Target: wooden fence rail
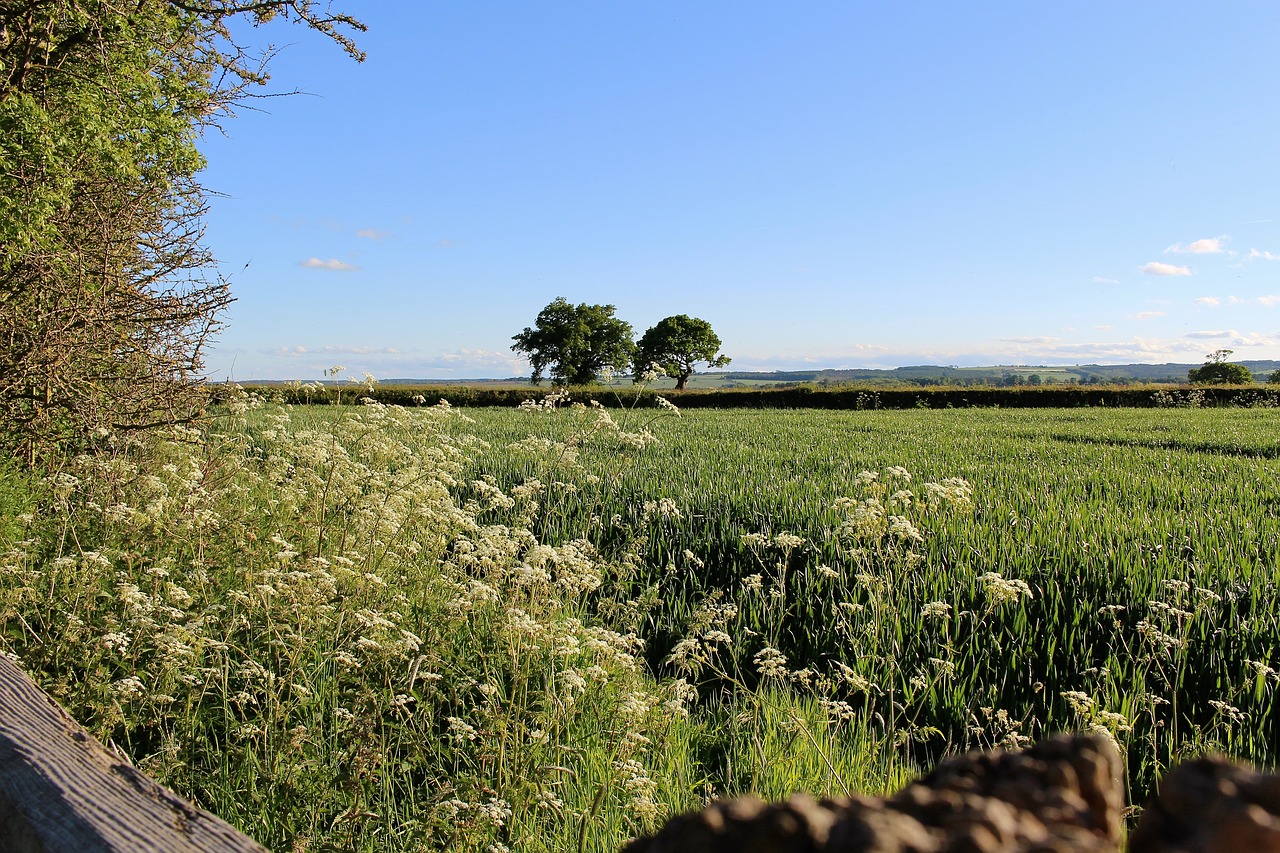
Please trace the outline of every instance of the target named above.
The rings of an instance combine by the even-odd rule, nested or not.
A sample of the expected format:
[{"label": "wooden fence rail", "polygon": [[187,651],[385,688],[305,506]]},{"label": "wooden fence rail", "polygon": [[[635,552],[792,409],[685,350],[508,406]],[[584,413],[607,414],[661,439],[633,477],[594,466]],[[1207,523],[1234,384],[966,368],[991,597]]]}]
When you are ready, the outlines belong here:
[{"label": "wooden fence rail", "polygon": [[107,751],[7,658],[0,654],[0,850],[4,853],[100,853],[104,851],[159,851],[163,853],[202,853],[209,850],[227,853],[267,853],[264,848],[217,817],[190,804]]}]

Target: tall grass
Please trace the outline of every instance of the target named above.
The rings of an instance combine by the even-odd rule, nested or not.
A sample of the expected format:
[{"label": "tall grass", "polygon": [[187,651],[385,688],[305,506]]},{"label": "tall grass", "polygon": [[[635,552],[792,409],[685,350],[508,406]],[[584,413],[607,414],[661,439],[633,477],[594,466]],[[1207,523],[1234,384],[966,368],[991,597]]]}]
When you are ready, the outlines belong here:
[{"label": "tall grass", "polygon": [[[760,678],[759,652],[769,646],[786,659],[787,672],[852,672],[836,692],[853,719],[891,739],[903,759],[930,762],[945,752],[994,743],[1018,743],[1054,730],[1091,728],[1108,732],[1127,754],[1135,800],[1149,792],[1159,771],[1178,758],[1213,748],[1273,766],[1280,732],[1274,693],[1280,661],[1280,606],[1276,588],[1280,527],[1274,415],[1267,409],[835,412],[689,412],[664,428],[663,442],[621,470],[610,470],[608,491],[568,497],[539,531],[549,540],[589,534],[594,518],[616,517],[629,524],[635,507],[662,496],[680,510],[646,541],[639,578],[655,605],[637,632],[649,642],[648,659],[659,673],[679,670],[673,655],[698,621],[704,601],[735,606],[731,645],[718,649],[719,673],[702,673],[704,694],[741,678],[750,689]],[[484,410],[476,415],[491,447],[475,468],[503,484],[540,475],[510,442],[531,425],[516,412]],[[848,536],[850,510],[871,499],[917,526],[921,540],[909,543],[882,527],[860,540]],[[913,517],[924,482],[944,483],[955,476],[971,485],[972,509]],[[780,549],[779,535],[802,540]]]},{"label": "tall grass", "polygon": [[947,751],[1020,743],[1063,728],[1106,731],[1127,753],[1135,802],[1171,760],[1211,748],[1274,765],[1280,637],[1276,574],[1280,527],[1275,435],[1266,410],[723,412],[528,404],[523,411],[384,406],[279,408],[236,396],[209,430],[178,429],[162,440],[105,439],[101,453],[73,458],[35,482],[7,476],[0,498],[0,646],[89,727],[144,769],[278,850],[605,850],[716,794],[881,791]]},{"label": "tall grass", "polygon": [[408,410],[375,404],[327,411],[282,409],[233,395],[226,414],[207,430],[183,429],[147,441],[105,437],[101,453],[70,458],[40,481],[6,490],[0,557],[0,650],[17,661],[86,726],[145,770],[277,850],[605,850],[720,792],[885,788],[902,774],[876,736],[854,720],[830,718],[814,692],[776,683],[766,690],[702,693],[683,677],[653,678],[638,631],[654,607],[643,582],[645,554],[674,517],[659,499],[627,509],[627,525],[588,511],[617,499],[611,484],[658,445],[649,423],[620,423],[602,411],[550,412],[565,436],[524,442],[525,473],[575,469],[582,477],[499,483],[476,458],[486,448],[459,413],[435,406]]}]

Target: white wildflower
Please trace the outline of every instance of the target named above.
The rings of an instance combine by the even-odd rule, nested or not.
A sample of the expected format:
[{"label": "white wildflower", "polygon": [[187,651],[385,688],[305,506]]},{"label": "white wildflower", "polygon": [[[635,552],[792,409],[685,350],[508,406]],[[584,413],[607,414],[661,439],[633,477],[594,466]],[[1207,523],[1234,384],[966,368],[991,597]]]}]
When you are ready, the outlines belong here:
[{"label": "white wildflower", "polygon": [[993,606],[1017,602],[1023,597],[1032,598],[1033,594],[1028,584],[1020,579],[1006,579],[1001,574],[994,572],[987,572],[977,579],[984,584],[984,591]]},{"label": "white wildflower", "polygon": [[784,532],[776,535],[773,540],[773,544],[780,549],[790,551],[803,545],[805,540],[803,538],[791,533]]},{"label": "white wildflower", "polygon": [[765,678],[786,678],[788,674],[786,666],[788,660],[781,652],[771,647],[765,647],[754,656],[753,660],[761,676]]},{"label": "white wildflower", "polygon": [[478,733],[476,729],[464,720],[458,717],[450,716],[446,721],[450,734],[454,741],[459,743],[476,740]]},{"label": "white wildflower", "polygon": [[1079,691],[1065,691],[1059,694],[1068,704],[1075,713],[1082,716],[1087,716],[1095,706],[1095,702],[1089,694]]},{"label": "white wildflower", "polygon": [[951,605],[942,601],[933,601],[925,604],[922,608],[921,614],[924,619],[931,619],[946,620],[951,615],[952,609]]},{"label": "white wildflower", "polygon": [[146,692],[146,688],[142,681],[135,676],[128,676],[113,682],[111,686],[113,691],[120,700],[126,701],[142,697]]},{"label": "white wildflower", "polygon": [[1238,708],[1220,700],[1210,700],[1209,704],[1213,707],[1224,720],[1231,724],[1243,724],[1246,720],[1246,714]]}]

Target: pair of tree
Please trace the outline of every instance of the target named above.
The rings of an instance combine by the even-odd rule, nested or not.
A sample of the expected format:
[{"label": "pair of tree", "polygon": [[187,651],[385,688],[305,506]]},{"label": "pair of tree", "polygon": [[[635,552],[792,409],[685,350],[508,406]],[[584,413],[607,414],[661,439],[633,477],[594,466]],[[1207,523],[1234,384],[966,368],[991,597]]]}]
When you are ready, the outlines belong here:
[{"label": "pair of tree", "polygon": [[334,13],[315,0],[0,0],[0,446],[22,450],[33,462],[39,448],[82,443],[105,431],[128,431],[191,420],[201,413],[206,398],[199,384],[204,351],[231,300],[228,284],[217,275],[203,240],[206,194],[197,177],[204,163],[197,146],[200,135],[266,78],[264,58],[235,43],[228,25],[238,15],[258,24],[279,16],[320,31],[360,58],[345,30],[364,28],[352,18]]},{"label": "pair of tree", "polygon": [[731,360],[718,352],[721,342],[707,321],[683,315],[667,317],[651,328],[636,343],[631,325],[615,316],[616,307],[612,305],[573,304],[560,296],[540,312],[533,328],[527,327],[514,337],[513,350],[528,355],[532,368],[532,382],[537,385],[547,373],[555,385],[583,385],[592,383],[607,368],[621,371],[631,367],[637,379],[652,368],[677,380],[676,388],[682,390],[700,362],[712,367],[726,366]]},{"label": "pair of tree", "polygon": [[1243,365],[1227,362],[1233,351],[1229,349],[1220,349],[1208,355],[1205,364],[1188,372],[1189,382],[1193,384],[1249,384],[1254,381],[1252,372]]}]

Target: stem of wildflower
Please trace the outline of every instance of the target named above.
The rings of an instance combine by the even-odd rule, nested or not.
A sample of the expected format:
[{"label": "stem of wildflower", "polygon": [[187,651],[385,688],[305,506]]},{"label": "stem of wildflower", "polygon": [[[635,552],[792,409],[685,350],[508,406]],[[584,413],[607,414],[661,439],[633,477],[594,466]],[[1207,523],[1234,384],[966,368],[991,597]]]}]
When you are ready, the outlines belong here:
[{"label": "stem of wildflower", "polygon": [[609,776],[603,784],[599,787],[589,810],[582,815],[579,827],[577,853],[584,853],[586,846],[588,823],[598,812],[607,793],[612,776]]},{"label": "stem of wildflower", "polygon": [[837,770],[831,760],[826,750],[824,750],[802,719],[796,718],[796,722],[799,726],[802,732],[808,739],[813,747],[817,752],[827,766],[831,775],[840,786],[843,792],[846,797],[851,796],[850,790]]}]

